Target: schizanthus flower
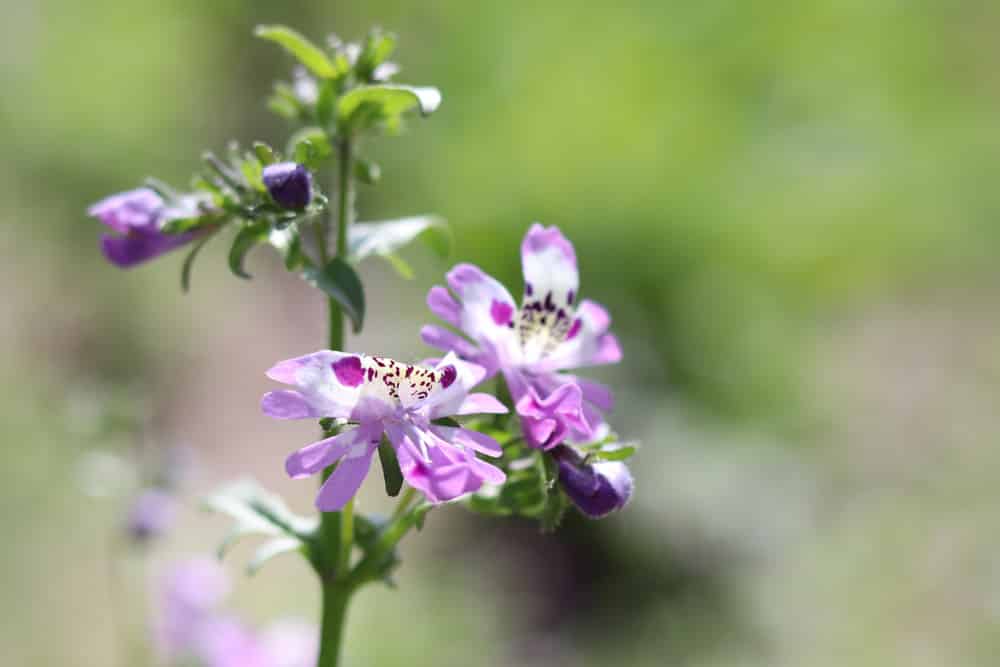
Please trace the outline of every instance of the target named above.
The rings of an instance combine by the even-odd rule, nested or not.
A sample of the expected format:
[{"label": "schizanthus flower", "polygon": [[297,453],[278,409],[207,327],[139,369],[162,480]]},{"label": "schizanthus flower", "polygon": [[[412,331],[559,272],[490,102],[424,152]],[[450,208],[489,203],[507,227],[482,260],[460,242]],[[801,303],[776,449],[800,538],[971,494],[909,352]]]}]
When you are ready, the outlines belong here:
[{"label": "schizanthus flower", "polygon": [[160,196],[147,187],[116,194],[102,200],[88,209],[88,215],[95,217],[117,234],[102,234],[101,241],[102,252],[109,261],[122,268],[129,268],[189,243],[197,236],[196,232],[171,235],[161,231],[163,225],[170,220],[197,216],[201,213],[200,202],[195,196],[184,197],[174,205],[168,206]]},{"label": "schizanthus flower", "polygon": [[484,482],[500,483],[506,478],[501,470],[475,457],[475,452],[497,457],[502,450],[496,441],[480,433],[460,427],[435,424],[434,420],[458,415],[507,412],[507,408],[489,394],[468,393],[485,376],[482,367],[460,361],[452,353],[433,366],[411,365],[380,357],[332,351],[321,351],[279,363],[266,373],[272,379],[298,388],[267,393],[261,402],[264,413],[277,419],[332,418],[347,419],[357,427],[304,447],[287,458],[286,470],[293,479],[316,474],[335,463],[339,463],[316,497],[316,506],[323,511],[338,511],[355,495],[368,471],[373,454],[385,435],[395,450],[404,479],[435,504],[478,490]]},{"label": "schizanthus flower", "polygon": [[427,324],[420,333],[427,344],[450,351],[487,369],[489,376],[502,372],[521,417],[526,441],[533,447],[547,450],[566,440],[581,442],[590,438],[594,428],[603,423],[602,410],[610,410],[614,401],[608,387],[564,372],[574,368],[619,362],[622,355],[616,336],[608,332],[611,318],[602,306],[586,299],[578,301],[579,277],[574,247],[555,226],[546,228],[536,223],[528,230],[521,247],[525,292],[519,309],[504,286],[474,265],[459,264],[446,276],[451,292],[438,285],[428,293],[428,307],[441,319],[464,332],[467,339],[443,327]]}]

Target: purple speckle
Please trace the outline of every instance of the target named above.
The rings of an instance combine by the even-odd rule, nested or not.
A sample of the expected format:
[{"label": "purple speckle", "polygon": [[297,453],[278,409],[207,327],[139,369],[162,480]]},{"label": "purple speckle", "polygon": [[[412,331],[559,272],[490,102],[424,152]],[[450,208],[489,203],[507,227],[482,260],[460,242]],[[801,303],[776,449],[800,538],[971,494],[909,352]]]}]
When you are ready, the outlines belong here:
[{"label": "purple speckle", "polygon": [[528,297],[533,295],[533,287],[531,283],[529,282],[525,282],[525,293]]},{"label": "purple speckle", "polygon": [[546,228],[536,222],[531,226],[522,243],[522,256],[529,254],[536,254],[544,252],[551,247],[555,247],[570,265],[575,268],[577,264],[574,248],[557,227],[553,226]]},{"label": "purple speckle", "polygon": [[491,304],[490,313],[493,320],[499,326],[507,325],[512,320],[513,308],[510,304],[494,299]]},{"label": "purple speckle", "polygon": [[575,294],[573,290],[569,290],[567,296],[567,304],[572,305],[574,301],[575,295]]},{"label": "purple speckle", "polygon": [[453,384],[457,377],[457,371],[455,367],[450,365],[442,369],[441,386],[447,389],[452,384]]},{"label": "purple speckle", "polygon": [[361,385],[364,380],[364,371],[363,371],[360,357],[354,356],[347,356],[330,365],[331,366],[339,382],[345,386],[354,387]]},{"label": "purple speckle", "polygon": [[567,333],[566,340],[571,340],[577,336],[582,326],[582,322],[580,318],[575,318],[570,328]]}]

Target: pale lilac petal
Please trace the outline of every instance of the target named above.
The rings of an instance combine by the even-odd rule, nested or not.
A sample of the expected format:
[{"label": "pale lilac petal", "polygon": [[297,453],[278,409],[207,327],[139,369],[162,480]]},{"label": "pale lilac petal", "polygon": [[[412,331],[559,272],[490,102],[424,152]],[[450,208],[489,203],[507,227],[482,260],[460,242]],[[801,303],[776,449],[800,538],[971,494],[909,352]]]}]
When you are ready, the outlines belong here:
[{"label": "pale lilac petal", "polygon": [[87,211],[88,216],[99,218],[101,222],[120,234],[125,234],[134,229],[147,228],[155,228],[158,220],[159,213],[165,205],[161,197],[147,187],[114,194],[92,205]]},{"label": "pale lilac petal", "polygon": [[361,452],[351,452],[349,456],[342,458],[333,472],[321,488],[315,502],[317,508],[322,511],[339,511],[356,494],[368,472],[373,454],[378,445],[377,441],[373,444],[368,444]]},{"label": "pale lilac petal", "polygon": [[555,226],[546,228],[536,222],[531,226],[521,245],[522,265],[525,284],[524,303],[552,304],[567,311],[574,305],[579,285],[579,278],[575,253],[572,245]]},{"label": "pale lilac petal", "polygon": [[506,406],[492,395],[483,393],[469,394],[453,414],[458,415],[481,414],[505,414],[509,411]]},{"label": "pale lilac petal", "polygon": [[454,427],[433,425],[429,428],[433,433],[446,442],[457,444],[492,457],[502,456],[502,449],[498,442],[491,437],[477,431],[460,427]]},{"label": "pale lilac petal", "polygon": [[[402,473],[407,483],[422,493],[432,503],[444,502],[478,490],[484,482],[499,483],[505,479],[504,473],[496,467],[477,459],[471,451],[457,449],[429,430],[418,432],[412,428],[413,436],[405,435],[400,429],[388,429],[387,433],[396,451]],[[418,447],[412,442],[413,438],[421,439],[428,443],[426,460],[422,457]]]},{"label": "pale lilac petal", "polygon": [[613,410],[614,404],[614,397],[612,391],[608,386],[601,383],[574,375],[565,375],[564,378],[580,387],[582,394],[584,400],[605,411],[609,411]]},{"label": "pale lilac petal", "polygon": [[294,419],[317,418],[325,416],[316,411],[307,399],[297,391],[289,390],[278,390],[267,394],[262,398],[261,408],[265,415],[278,419]]},{"label": "pale lilac petal", "polygon": [[[295,386],[309,407],[309,416],[317,416],[339,418],[350,418],[362,395],[362,385],[357,382],[357,375],[350,372],[353,368],[351,361],[356,359],[360,363],[361,355],[353,355],[341,352],[322,350],[314,353],[280,362],[267,371],[267,376],[274,380]],[[339,376],[335,369],[337,363],[341,363]]]},{"label": "pale lilac petal", "polygon": [[457,301],[451,295],[446,288],[439,286],[434,286],[429,292],[427,298],[427,304],[429,308],[434,314],[447,323],[456,327],[461,327],[461,307]]},{"label": "pale lilac petal", "polygon": [[495,317],[501,311],[513,313],[516,309],[514,299],[503,285],[477,267],[470,264],[459,264],[448,273],[447,278],[450,287],[459,300],[461,307],[461,316],[458,326],[471,338],[481,344],[482,350],[498,357],[499,362],[513,361],[519,358],[520,348],[517,342],[513,320],[500,322]]},{"label": "pale lilac petal", "polygon": [[479,348],[461,336],[440,326],[432,325],[425,325],[420,332],[422,340],[428,345],[446,352],[453,351],[463,359],[475,361],[480,354]]},{"label": "pale lilac petal", "polygon": [[341,458],[355,447],[363,449],[369,439],[373,438],[374,427],[366,426],[344,432],[332,437],[308,445],[295,452],[288,457],[285,465],[287,474],[293,478],[299,478],[318,473]]},{"label": "pale lilac petal", "polygon": [[319,645],[319,633],[316,626],[308,622],[290,619],[285,619],[272,624],[261,634],[261,642],[265,651],[269,658],[271,667],[313,667],[316,663]]}]

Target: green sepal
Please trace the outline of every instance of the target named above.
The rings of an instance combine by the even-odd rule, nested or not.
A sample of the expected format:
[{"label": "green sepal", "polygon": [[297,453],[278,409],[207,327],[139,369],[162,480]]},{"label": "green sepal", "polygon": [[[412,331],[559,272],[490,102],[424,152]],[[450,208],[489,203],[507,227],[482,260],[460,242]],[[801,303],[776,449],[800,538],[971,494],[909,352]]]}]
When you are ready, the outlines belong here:
[{"label": "green sepal", "polygon": [[302,276],[306,281],[321,290],[338,303],[351,320],[354,333],[360,332],[363,325],[365,310],[365,302],[363,288],[361,281],[354,269],[343,258],[335,257],[323,268],[308,267],[303,271]]},{"label": "green sepal", "polygon": [[181,286],[182,292],[187,293],[190,289],[190,280],[194,262],[202,248],[215,235],[214,232],[207,234],[196,242],[186,256],[183,262],[181,272]]},{"label": "green sepal", "polygon": [[312,73],[322,78],[337,78],[346,72],[327,56],[325,52],[302,35],[288,27],[279,25],[261,25],[256,27],[254,33],[257,37],[277,43],[285,49]]},{"label": "green sepal", "polygon": [[361,53],[355,66],[355,71],[359,79],[366,81],[372,80],[375,69],[392,55],[396,47],[397,39],[395,35],[384,31],[378,28],[373,28],[366,39]]},{"label": "green sepal", "polygon": [[388,439],[383,435],[378,448],[378,454],[383,474],[385,489],[388,496],[392,497],[396,497],[399,493],[403,483],[403,479],[402,475],[395,451]]},{"label": "green sepal", "polygon": [[300,129],[291,136],[286,146],[287,152],[295,162],[303,164],[313,171],[332,154],[332,147],[326,133],[319,127],[311,126]]},{"label": "green sepal", "polygon": [[267,144],[256,140],[252,145],[253,150],[260,163],[265,166],[275,163],[277,160],[273,149]]},{"label": "green sepal", "polygon": [[270,229],[270,223],[264,220],[248,223],[240,229],[233,241],[228,257],[229,267],[233,274],[244,279],[252,278],[243,268],[244,257],[255,246],[268,240]]}]

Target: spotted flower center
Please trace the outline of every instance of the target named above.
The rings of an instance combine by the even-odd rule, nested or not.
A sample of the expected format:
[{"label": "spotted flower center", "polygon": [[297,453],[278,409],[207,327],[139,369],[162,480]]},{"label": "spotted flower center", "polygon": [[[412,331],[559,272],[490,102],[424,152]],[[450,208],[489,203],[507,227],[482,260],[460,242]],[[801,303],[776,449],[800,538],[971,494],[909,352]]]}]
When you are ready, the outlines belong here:
[{"label": "spotted flower center", "polygon": [[575,319],[573,304],[575,296],[573,290],[562,292],[548,291],[544,294],[536,294],[531,283],[526,283],[523,302],[520,309],[517,327],[518,339],[527,360],[537,360],[549,354],[560,344],[576,335],[579,329],[579,321]]},{"label": "spotted flower center", "polygon": [[374,356],[347,356],[332,364],[332,368],[338,381],[345,386],[356,387],[361,386],[363,393],[385,400],[393,401],[397,406],[406,407],[418,401],[423,401],[435,393],[446,389],[453,384],[457,377],[457,370],[452,364],[436,370],[430,368],[403,363],[392,359]]}]

